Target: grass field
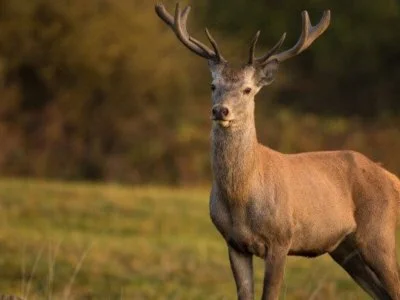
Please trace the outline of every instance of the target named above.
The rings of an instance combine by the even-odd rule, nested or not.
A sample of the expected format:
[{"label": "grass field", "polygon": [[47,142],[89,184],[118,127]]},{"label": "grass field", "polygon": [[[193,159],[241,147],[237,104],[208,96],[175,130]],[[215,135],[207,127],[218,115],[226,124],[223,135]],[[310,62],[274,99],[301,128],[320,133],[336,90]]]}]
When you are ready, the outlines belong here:
[{"label": "grass field", "polygon": [[[24,295],[29,299],[235,299],[235,289],[228,262],[224,242],[213,227],[208,216],[208,189],[176,189],[153,187],[131,187],[113,185],[57,183],[28,180],[17,180],[1,179],[0,184],[0,293]],[[290,258],[286,270],[284,287],[281,299],[369,299],[352,281],[346,274],[326,256],[315,259]],[[257,297],[261,292],[263,262],[257,259],[255,263]]]}]

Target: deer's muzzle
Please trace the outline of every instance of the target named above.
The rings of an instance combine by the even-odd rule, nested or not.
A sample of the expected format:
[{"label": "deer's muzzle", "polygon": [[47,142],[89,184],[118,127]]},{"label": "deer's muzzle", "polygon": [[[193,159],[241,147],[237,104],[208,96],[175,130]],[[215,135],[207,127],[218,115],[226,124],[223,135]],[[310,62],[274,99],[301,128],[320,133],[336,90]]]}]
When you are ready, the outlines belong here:
[{"label": "deer's muzzle", "polygon": [[223,105],[214,105],[212,109],[212,120],[216,122],[218,122],[218,124],[224,127],[228,127],[230,124],[230,112],[229,108]]}]

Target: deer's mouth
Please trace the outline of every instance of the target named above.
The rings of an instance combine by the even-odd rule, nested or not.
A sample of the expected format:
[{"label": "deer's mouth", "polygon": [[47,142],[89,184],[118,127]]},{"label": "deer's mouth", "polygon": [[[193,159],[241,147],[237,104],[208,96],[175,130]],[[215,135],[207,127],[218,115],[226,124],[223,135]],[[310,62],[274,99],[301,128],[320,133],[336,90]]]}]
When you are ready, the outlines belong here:
[{"label": "deer's mouth", "polygon": [[213,119],[213,122],[217,124],[222,127],[227,128],[231,125],[232,120],[218,119]]}]

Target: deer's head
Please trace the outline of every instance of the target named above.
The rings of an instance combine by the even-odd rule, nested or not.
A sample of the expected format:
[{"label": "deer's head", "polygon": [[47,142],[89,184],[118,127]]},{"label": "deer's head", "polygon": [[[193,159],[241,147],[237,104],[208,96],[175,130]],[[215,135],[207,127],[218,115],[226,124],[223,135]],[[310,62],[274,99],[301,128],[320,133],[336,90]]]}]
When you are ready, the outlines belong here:
[{"label": "deer's head", "polygon": [[207,37],[212,46],[212,50],[201,42],[192,37],[188,34],[186,26],[187,20],[190,10],[190,5],[181,11],[179,3],[177,3],[174,16],[170,15],[162,4],[156,4],[155,9],[157,14],[174,32],[180,41],[190,50],[202,57],[207,59],[212,78],[211,87],[213,104],[211,112],[214,123],[225,129],[232,128],[240,126],[253,117],[254,111],[254,97],[262,87],[271,84],[274,80],[276,72],[280,63],[288,59],[297,55],[309,47],[313,42],[317,38],[327,29],[330,21],[330,10],[325,11],[321,20],[315,27],[311,25],[307,11],[302,11],[302,32],[300,37],[296,44],[290,49],[277,53],[285,38],[286,34],[284,33],[276,45],[264,55],[256,58],[254,54],[256,44],[261,31],[258,31],[252,41],[250,48],[248,61],[241,68],[234,68],[230,66],[221,54],[216,42],[206,28],[206,33]]}]

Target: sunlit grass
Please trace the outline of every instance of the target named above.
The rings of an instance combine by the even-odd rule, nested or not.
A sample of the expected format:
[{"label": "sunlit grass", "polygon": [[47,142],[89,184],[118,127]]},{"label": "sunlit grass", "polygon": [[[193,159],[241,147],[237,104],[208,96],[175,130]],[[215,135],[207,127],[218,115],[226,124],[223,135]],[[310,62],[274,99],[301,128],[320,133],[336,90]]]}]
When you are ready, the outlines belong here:
[{"label": "sunlit grass", "polygon": [[[12,180],[2,179],[0,183],[0,292],[6,294],[26,295],[31,299],[235,299],[235,290],[223,241],[210,222],[208,214],[208,189],[174,189],[158,187],[131,187],[113,185],[45,182],[29,180]],[[286,270],[282,299],[369,299],[352,281],[346,274],[327,257],[315,259],[290,258]],[[256,291],[260,295],[263,270],[262,260],[256,260]]]}]

